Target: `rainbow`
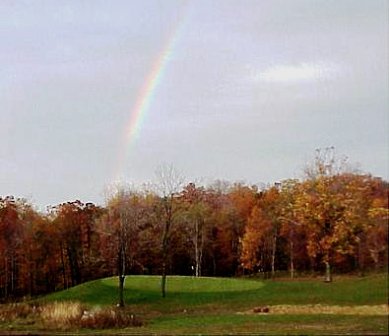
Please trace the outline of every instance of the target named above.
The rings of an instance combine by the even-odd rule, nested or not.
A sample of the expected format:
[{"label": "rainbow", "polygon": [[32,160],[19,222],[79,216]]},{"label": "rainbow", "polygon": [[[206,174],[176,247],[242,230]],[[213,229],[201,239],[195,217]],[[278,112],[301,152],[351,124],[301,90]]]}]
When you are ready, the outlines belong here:
[{"label": "rainbow", "polygon": [[115,169],[113,181],[119,181],[123,172],[126,161],[131,148],[135,143],[140,134],[142,124],[155,96],[156,91],[162,80],[166,71],[167,67],[183,29],[183,19],[180,19],[176,25],[172,33],[156,59],[139,93],[127,123],[126,124],[124,134],[120,143],[121,144]]}]

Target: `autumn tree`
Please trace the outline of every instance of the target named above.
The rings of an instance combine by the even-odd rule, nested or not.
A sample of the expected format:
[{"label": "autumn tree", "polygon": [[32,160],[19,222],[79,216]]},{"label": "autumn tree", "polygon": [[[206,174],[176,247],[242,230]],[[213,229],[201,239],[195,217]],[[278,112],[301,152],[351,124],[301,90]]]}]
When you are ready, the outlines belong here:
[{"label": "autumn tree", "polygon": [[248,186],[241,183],[236,183],[227,190],[226,196],[220,195],[222,201],[218,227],[218,240],[221,253],[224,254],[224,262],[230,264],[223,266],[230,270],[230,276],[242,271],[240,263],[241,245],[241,241],[248,218],[250,215],[253,208],[256,204],[258,200],[258,195],[257,188]]},{"label": "autumn tree", "polygon": [[144,190],[143,194],[142,205],[143,213],[142,220],[139,224],[136,239],[136,249],[134,249],[134,265],[137,271],[143,274],[160,274],[162,261],[161,254],[161,244],[158,238],[162,236],[163,230],[160,224],[161,212],[161,205],[160,198],[153,191]]},{"label": "autumn tree", "polygon": [[38,213],[28,204],[19,214],[22,224],[23,231],[21,252],[22,258],[21,272],[23,284],[23,293],[31,295],[53,291],[57,288],[57,286],[60,280],[58,276],[59,267],[58,258],[59,253],[58,242],[58,235],[52,229],[51,223],[47,216]]},{"label": "autumn tree", "polygon": [[[48,222],[47,218],[35,211],[32,206],[24,199],[16,198],[10,196],[0,199],[0,297],[12,297],[29,294],[31,295],[43,291],[55,290],[56,277],[55,252],[54,246],[48,250],[42,248],[48,237],[46,226]],[[53,259],[52,263],[53,267],[49,269],[46,265],[49,258]],[[41,236],[41,228],[44,227],[44,234]]]},{"label": "autumn tree", "polygon": [[0,288],[2,291],[2,296],[6,298],[17,294],[18,280],[21,257],[20,253],[21,249],[23,229],[22,228],[22,222],[19,213],[21,205],[24,201],[10,196],[4,198],[0,198],[0,230],[1,234],[0,239]]},{"label": "autumn tree", "polygon": [[344,169],[344,164],[336,159],[333,153],[333,148],[328,148],[324,150],[318,150],[316,154],[314,168],[307,174],[308,178],[301,184],[301,188],[296,200],[296,213],[298,217],[298,221],[302,223],[307,233],[307,250],[309,255],[313,258],[319,257],[324,264],[326,269],[325,282],[332,282],[331,267],[334,261],[335,253],[344,254],[350,254],[356,238],[356,230],[360,215],[359,208],[362,200],[360,195],[363,195],[354,183],[352,179],[345,178],[347,172],[342,172]]},{"label": "autumn tree", "polygon": [[[377,178],[370,178],[370,196],[371,202],[370,202],[367,214],[367,222],[366,229],[363,231],[364,245],[368,251],[370,257],[373,261],[375,270],[378,270],[380,265],[387,266],[388,250],[388,233],[389,211],[388,197],[389,193],[389,187],[387,183]],[[361,258],[363,254],[363,251],[361,251]]]},{"label": "autumn tree", "polygon": [[26,295],[41,294],[72,286],[99,277],[118,275],[119,305],[124,305],[124,285],[127,274],[161,274],[161,294],[166,297],[167,274],[228,276],[241,274],[245,270],[252,272],[264,271],[266,276],[275,274],[276,270],[289,270],[293,279],[297,270],[325,270],[325,281],[331,281],[333,270],[344,272],[359,270],[361,275],[368,268],[378,270],[387,267],[388,249],[388,182],[373,176],[350,170],[345,159],[337,159],[333,148],[317,150],[316,156],[302,180],[286,180],[274,186],[261,189],[240,183],[217,182],[205,188],[191,183],[183,187],[183,179],[172,166],[164,166],[157,171],[158,185],[150,191],[145,189],[121,188],[108,200],[106,208],[79,201],[66,202],[50,208],[49,213],[41,213],[25,200],[9,196],[0,199],[0,299],[7,300]]},{"label": "autumn tree", "polygon": [[194,273],[196,277],[202,276],[201,275],[204,247],[207,235],[207,230],[206,223],[209,212],[209,208],[206,203],[206,193],[204,188],[200,187],[196,187],[194,183],[189,183],[182,192],[182,199],[184,203],[184,213],[183,211],[184,221],[188,224],[187,227],[188,233],[193,247],[194,255]]},{"label": "autumn tree", "polygon": [[266,275],[271,268],[272,260],[273,236],[273,230],[271,222],[264,213],[263,209],[259,206],[255,206],[252,211],[248,219],[248,221],[242,241],[242,246],[241,261],[244,268],[254,272],[263,271]]},{"label": "autumn tree", "polygon": [[280,219],[282,211],[282,204],[280,200],[280,196],[279,185],[276,185],[263,192],[262,196],[260,199],[260,205],[266,218],[270,224],[270,230],[269,235],[271,238],[271,277],[274,278],[276,269],[276,257],[281,226],[281,221]]},{"label": "autumn tree", "polygon": [[285,239],[289,248],[289,269],[291,278],[293,279],[295,274],[297,264],[303,265],[306,258],[306,245],[305,232],[295,213],[295,201],[297,192],[300,184],[298,180],[282,180],[279,198],[279,221],[281,226],[280,229],[280,236]]},{"label": "autumn tree", "polygon": [[76,199],[76,201],[63,203],[52,208],[53,223],[56,227],[58,231],[61,254],[62,271],[65,284],[67,287],[67,282],[68,274],[70,274],[70,282],[71,286],[77,285],[84,281],[96,277],[91,275],[93,266],[91,264],[95,259],[96,255],[91,255],[92,251],[98,252],[98,249],[92,247],[92,242],[96,237],[95,224],[97,219],[102,213],[103,210],[91,203],[84,203]]}]

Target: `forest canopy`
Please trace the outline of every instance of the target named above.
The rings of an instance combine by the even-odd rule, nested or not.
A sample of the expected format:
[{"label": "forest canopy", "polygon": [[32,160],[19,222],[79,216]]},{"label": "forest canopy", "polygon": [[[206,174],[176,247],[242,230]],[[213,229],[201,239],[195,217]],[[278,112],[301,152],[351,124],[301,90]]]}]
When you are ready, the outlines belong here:
[{"label": "forest canopy", "polygon": [[67,288],[93,279],[115,275],[138,274],[174,274],[198,276],[230,276],[260,274],[265,277],[274,277],[280,272],[287,272],[293,278],[296,274],[320,272],[326,275],[326,280],[331,282],[332,272],[364,272],[372,269],[377,270],[387,267],[388,239],[388,182],[374,176],[349,171],[324,158],[319,152],[314,163],[301,180],[287,180],[264,188],[238,183],[217,183],[206,187],[192,183],[182,184],[174,174],[165,174],[165,193],[122,187],[102,206],[76,200],[52,206],[47,213],[40,213],[26,200],[10,196],[0,197],[0,299],[45,293]]}]

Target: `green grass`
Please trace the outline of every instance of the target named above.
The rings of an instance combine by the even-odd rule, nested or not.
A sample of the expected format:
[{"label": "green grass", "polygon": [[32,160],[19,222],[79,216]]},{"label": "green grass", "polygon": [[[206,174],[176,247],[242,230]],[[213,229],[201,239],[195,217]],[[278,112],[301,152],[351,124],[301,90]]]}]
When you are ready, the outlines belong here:
[{"label": "green grass", "polygon": [[[263,282],[251,280],[244,280],[225,278],[200,278],[172,276],[167,278],[167,297],[163,299],[160,293],[160,286],[161,278],[157,276],[127,276],[125,283],[125,293],[126,303],[131,305],[136,304],[152,304],[159,307],[163,303],[167,303],[194,306],[219,301],[229,300],[232,298],[240,298],[246,291],[248,295],[254,292],[256,293],[266,285]],[[118,282],[117,278],[108,278],[94,281],[63,291],[51,294],[44,298],[45,301],[77,300],[87,304],[111,305],[117,303],[118,289]]]},{"label": "green grass", "polygon": [[341,334],[365,335],[370,333],[383,334],[387,334],[387,317],[383,316],[348,316],[326,315],[254,315],[247,316],[237,315],[212,315],[210,316],[179,317],[181,318],[172,317],[156,319],[147,330],[153,333],[180,335],[197,333],[195,334],[239,334],[243,333],[252,334],[273,334],[277,335],[284,334],[306,335]]},{"label": "green grass", "polygon": [[[378,275],[362,278],[341,278],[332,283],[326,283],[316,280],[290,281],[261,281],[244,279],[216,278],[168,277],[167,284],[167,296],[164,300],[160,294],[160,277],[154,276],[127,276],[125,284],[125,296],[127,304],[151,304],[157,307],[165,303],[192,306],[216,303],[220,305],[229,305],[233,304],[239,307],[246,307],[253,304],[260,305],[291,304],[321,304],[344,305],[370,305],[386,303],[388,298],[387,279],[386,275]],[[116,303],[118,294],[118,278],[107,278],[86,283],[67,290],[48,295],[45,299],[50,301],[61,300],[77,300],[87,304],[111,305]]]},{"label": "green grass", "polygon": [[[160,277],[152,276],[130,276],[125,279],[125,299],[128,310],[134,313],[146,322],[145,327],[128,329],[127,332],[162,334],[232,334],[236,333],[261,334],[336,334],[344,333],[359,334],[388,334],[388,317],[384,316],[311,314],[312,315],[278,315],[272,314],[240,315],[236,313],[248,311],[257,306],[288,305],[300,305],[315,304],[349,306],[388,304],[387,274],[381,274],[363,278],[353,277],[342,277],[329,284],[315,279],[263,281],[251,279],[172,277],[167,278],[167,298],[162,298],[160,294]],[[51,294],[38,300],[42,303],[56,301],[79,301],[88,306],[111,306],[116,304],[118,293],[118,278],[107,278],[86,283],[67,290]],[[6,328],[0,324],[0,332]]]}]

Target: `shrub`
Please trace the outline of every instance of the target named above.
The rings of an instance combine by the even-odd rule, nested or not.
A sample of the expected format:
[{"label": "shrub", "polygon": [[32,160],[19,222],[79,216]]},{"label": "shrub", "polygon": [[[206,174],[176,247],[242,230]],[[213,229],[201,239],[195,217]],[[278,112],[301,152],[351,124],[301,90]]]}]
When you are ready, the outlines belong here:
[{"label": "shrub", "polygon": [[84,313],[80,320],[80,326],[85,328],[98,329],[115,328],[119,328],[135,326],[142,326],[141,320],[136,317],[128,312],[124,310],[116,309],[100,309],[93,311],[84,311]]},{"label": "shrub", "polygon": [[11,322],[19,318],[26,318],[36,312],[36,308],[32,306],[25,303],[14,303],[12,304],[0,305],[0,322]]}]

